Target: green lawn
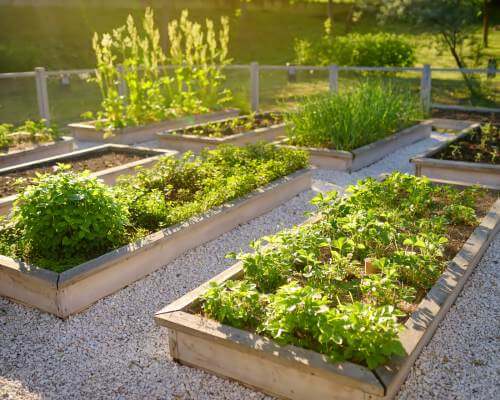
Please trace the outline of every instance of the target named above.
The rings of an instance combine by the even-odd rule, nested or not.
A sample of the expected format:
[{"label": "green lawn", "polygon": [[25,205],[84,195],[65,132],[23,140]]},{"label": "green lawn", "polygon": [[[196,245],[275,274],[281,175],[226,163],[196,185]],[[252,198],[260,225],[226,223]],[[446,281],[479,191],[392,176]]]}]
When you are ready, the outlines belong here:
[{"label": "green lawn", "polygon": [[[32,70],[36,66],[43,66],[49,69],[83,68],[92,67],[94,62],[90,41],[93,31],[106,32],[122,23],[129,13],[140,19],[145,4],[160,4],[154,1],[131,2],[132,6],[118,8],[86,6],[89,2],[77,1],[78,7],[28,7],[0,6],[0,72]],[[206,18],[218,19],[222,15],[231,15],[231,55],[235,63],[248,63],[256,60],[262,64],[282,64],[293,61],[293,45],[295,38],[307,38],[313,40],[320,37],[325,16],[325,5],[317,4],[306,6],[291,6],[285,1],[280,5],[261,7],[259,2],[250,3],[239,18],[235,16],[235,9],[240,3],[233,1],[224,2],[171,0],[166,7],[156,8],[156,16],[163,35],[167,21],[179,15],[183,4],[193,4],[189,11],[193,18],[199,20]],[[52,116],[61,124],[78,119],[81,112],[98,108],[99,99],[95,87],[74,76],[69,86],[62,85],[55,77],[48,82]],[[290,101],[299,96],[327,89],[327,74],[301,72],[296,83],[288,82],[285,72],[263,72],[261,79],[261,101],[264,107],[282,107],[284,102]],[[37,115],[36,97],[33,79],[23,78],[15,80],[0,80],[0,122],[18,122]],[[433,38],[428,32],[411,29],[401,23],[382,27],[377,25],[372,16],[367,15],[354,26],[353,32],[368,32],[384,30],[406,35],[414,44],[417,52],[418,65],[428,63],[434,66],[455,67],[453,60],[447,51],[441,51],[435,46]],[[446,103],[467,103],[469,97],[458,74],[435,74],[433,100]],[[244,72],[235,72],[230,74],[228,85],[235,90],[235,106],[248,107],[248,74]],[[490,29],[490,46],[479,60],[478,66],[485,67],[488,57],[500,58],[500,30]],[[334,30],[336,34],[344,34],[348,5],[335,5]],[[492,92],[488,100],[482,101],[481,105],[498,105],[499,78],[485,82]],[[360,75],[343,73],[341,77],[341,86],[357,80]],[[399,75],[396,79],[404,79],[418,89],[418,76]],[[500,23],[498,11],[492,21],[492,26]],[[481,27],[476,29],[479,36]]]}]

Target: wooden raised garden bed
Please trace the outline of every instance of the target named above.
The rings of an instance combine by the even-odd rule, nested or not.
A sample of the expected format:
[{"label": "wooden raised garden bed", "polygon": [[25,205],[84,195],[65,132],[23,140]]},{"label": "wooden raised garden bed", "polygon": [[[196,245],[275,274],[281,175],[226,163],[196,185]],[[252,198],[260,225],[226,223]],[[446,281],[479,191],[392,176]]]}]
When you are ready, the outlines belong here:
[{"label": "wooden raised garden bed", "polygon": [[[431,133],[432,125],[429,121],[425,121],[416,125],[403,130],[395,134],[370,144],[358,148],[352,151],[342,151],[323,148],[315,148],[299,147],[309,152],[311,164],[321,168],[332,169],[350,172],[356,171],[370,165],[399,149],[421,140],[428,138]],[[286,140],[282,142],[286,145]]]},{"label": "wooden raised garden bed", "polygon": [[[466,186],[475,185],[479,185],[488,188],[500,190],[500,143],[498,140],[496,146],[498,156],[496,163],[470,160],[464,161],[463,157],[472,158],[478,153],[478,150],[469,146],[477,146],[470,141],[470,137],[473,132],[477,132],[481,129],[478,123],[464,130],[452,140],[442,144],[423,155],[414,158],[410,161],[415,165],[415,174],[418,176],[426,176],[435,182],[452,183]],[[461,152],[454,155],[454,151]],[[465,148],[464,143],[468,144]]]},{"label": "wooden raised garden bed", "polygon": [[[211,123],[199,124],[180,129],[173,129],[158,133],[157,137],[161,147],[182,151],[189,151],[198,152],[205,148],[214,148],[222,144],[230,144],[239,146],[260,141],[274,141],[285,134],[285,124],[280,120],[279,116],[268,113],[262,113],[255,116],[253,120],[247,116],[242,116],[235,118],[229,118]],[[230,123],[238,123],[238,126],[233,128]],[[248,127],[242,125],[248,121]]]},{"label": "wooden raised garden bed", "polygon": [[78,123],[73,123],[68,125],[74,138],[83,141],[128,144],[140,143],[156,139],[156,133],[171,129],[179,129],[189,125],[196,123],[208,122],[230,117],[235,117],[239,114],[237,110],[225,110],[223,111],[184,117],[137,127],[131,127],[115,130],[112,136],[106,137],[105,133],[101,130],[96,129],[94,121]]},{"label": "wooden raised garden bed", "polygon": [[170,354],[176,360],[186,365],[201,368],[217,375],[230,378],[274,396],[285,399],[364,399],[393,398],[403,383],[411,367],[449,309],[490,243],[500,229],[500,199],[497,199],[488,213],[447,267],[444,272],[407,320],[399,338],[407,356],[391,358],[389,362],[373,370],[351,362],[332,363],[327,357],[317,352],[292,345],[281,345],[270,339],[249,331],[235,328],[205,317],[199,313],[201,298],[209,289],[212,282],[219,283],[240,279],[244,274],[241,261],[157,313],[155,319],[158,324],[168,328]]},{"label": "wooden raised garden bed", "polygon": [[64,136],[55,141],[38,143],[34,144],[28,148],[24,148],[19,150],[13,150],[5,152],[0,152],[0,168],[4,168],[18,164],[22,164],[33,161],[55,156],[71,152],[74,148],[74,138]]},{"label": "wooden raised garden bed", "polygon": [[[162,156],[178,154],[176,151],[161,149],[153,149],[112,144],[106,144],[95,147],[76,151],[66,154],[0,169],[0,181],[2,185],[0,200],[0,216],[8,213],[17,197],[16,193],[29,183],[31,179],[35,177],[37,173],[49,172],[60,163],[71,164],[75,170],[92,170],[93,175],[103,180],[106,184],[113,185],[119,175],[134,174],[138,166],[146,168],[150,167]],[[17,178],[27,179],[26,184],[20,187],[13,186],[9,187]]]},{"label": "wooden raised garden bed", "polygon": [[192,218],[187,221],[149,235],[143,239],[109,252],[99,257],[74,267],[61,273],[57,273],[31,265],[0,255],[0,295],[64,318],[81,311],[100,299],[130,284],[163,266],[188,250],[211,240],[241,224],[267,212],[301,192],[310,188],[311,182],[311,172],[307,170],[300,170],[260,188],[241,198],[225,204],[206,213]]}]

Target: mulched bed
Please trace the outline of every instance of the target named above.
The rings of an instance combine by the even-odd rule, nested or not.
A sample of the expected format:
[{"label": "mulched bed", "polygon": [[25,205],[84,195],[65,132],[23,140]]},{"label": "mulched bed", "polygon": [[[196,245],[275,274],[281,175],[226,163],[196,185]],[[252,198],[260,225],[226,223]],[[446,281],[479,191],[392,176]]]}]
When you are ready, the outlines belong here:
[{"label": "mulched bed", "polygon": [[251,131],[255,129],[269,127],[283,122],[283,115],[276,113],[260,113],[253,116],[244,116],[219,122],[212,122],[210,123],[178,130],[173,133],[183,135],[192,135],[208,137],[224,137]]},{"label": "mulched bed", "polygon": [[500,129],[497,127],[491,127],[490,132],[486,137],[484,131],[478,129],[459,140],[455,141],[433,156],[434,159],[478,163],[483,163],[495,165],[500,165]]},{"label": "mulched bed", "polygon": [[500,123],[500,115],[497,113],[490,113],[468,112],[452,110],[444,110],[432,109],[432,117],[437,118],[443,118],[461,120],[467,120],[481,122],[485,123],[487,122],[496,123]]},{"label": "mulched bed", "polygon": [[[90,154],[77,159],[64,161],[64,164],[70,164],[73,171],[82,171],[87,170],[95,172],[136,161],[147,157],[147,155],[142,156],[137,154],[110,151],[108,152],[102,152],[98,154]],[[15,194],[27,187],[31,183],[38,173],[52,173],[57,167],[57,163],[41,167],[17,172],[13,172],[4,175],[0,175],[0,198]]]}]

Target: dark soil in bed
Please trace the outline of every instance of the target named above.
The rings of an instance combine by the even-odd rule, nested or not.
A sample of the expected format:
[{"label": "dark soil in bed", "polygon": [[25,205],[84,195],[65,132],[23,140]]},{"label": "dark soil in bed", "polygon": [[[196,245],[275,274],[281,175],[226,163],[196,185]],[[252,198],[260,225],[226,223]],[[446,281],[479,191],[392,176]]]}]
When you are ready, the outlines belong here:
[{"label": "dark soil in bed", "polygon": [[[142,156],[137,154],[110,151],[96,154],[89,154],[80,158],[72,160],[66,160],[62,163],[71,165],[73,171],[82,171],[87,170],[92,172],[96,172],[142,159],[148,156],[146,155]],[[57,163],[46,166],[0,175],[0,198],[15,194],[25,188],[32,183],[37,173],[53,173],[57,167]]]},{"label": "dark soil in bed", "polygon": [[277,113],[260,113],[258,114],[238,117],[222,121],[211,122],[206,124],[201,124],[172,132],[179,135],[193,135],[207,137],[224,137],[251,131],[256,129],[269,127],[283,122],[283,118],[281,114]]},{"label": "dark soil in bed", "polygon": [[495,165],[500,165],[500,129],[492,125],[475,130],[460,139],[454,141],[432,157],[435,159],[488,164]]},{"label": "dark soil in bed", "polygon": [[437,118],[444,118],[460,120],[466,120],[480,122],[485,122],[500,123],[500,114],[496,113],[489,113],[469,112],[453,110],[444,110],[432,109],[432,117]]}]

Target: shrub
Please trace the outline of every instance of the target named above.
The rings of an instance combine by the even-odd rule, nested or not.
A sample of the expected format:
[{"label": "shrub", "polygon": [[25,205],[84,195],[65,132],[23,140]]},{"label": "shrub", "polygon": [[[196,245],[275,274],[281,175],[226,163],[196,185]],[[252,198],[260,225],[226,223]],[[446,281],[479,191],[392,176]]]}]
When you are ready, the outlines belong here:
[{"label": "shrub", "polygon": [[[102,110],[97,113],[97,127],[111,132],[113,129],[153,122],[188,113],[202,113],[214,108],[219,108],[231,99],[231,93],[221,87],[225,79],[220,67],[229,63],[228,55],[229,27],[227,18],[221,18],[221,30],[217,32],[212,21],[207,20],[205,32],[200,24],[189,21],[188,12],[184,10],[179,21],[175,20],[169,23],[168,30],[170,45],[168,56],[161,48],[159,30],[155,27],[153,11],[148,7],[143,22],[143,34],[136,26],[133,18],[130,14],[125,25],[101,36],[96,33],[93,38],[93,47],[96,54],[97,66],[95,81],[101,90],[102,101],[101,106]],[[167,63],[177,65],[172,75],[166,68]],[[82,115],[90,119],[96,118],[92,113],[88,112]],[[123,82],[125,94],[119,91],[119,82]]]},{"label": "shrub", "polygon": [[385,33],[380,33],[370,34],[350,34],[345,36],[333,37],[330,35],[326,35],[320,40],[314,43],[304,40],[296,40],[295,47],[296,63],[304,65],[326,65],[335,64],[343,66],[382,66],[405,67],[412,66],[415,61],[415,55],[414,50],[410,43],[404,38],[395,34]]},{"label": "shrub", "polygon": [[285,117],[288,124],[288,136],[292,144],[302,146],[323,147],[348,151],[373,142],[394,133],[400,129],[406,127],[423,118],[422,108],[418,98],[409,91],[387,83],[386,84],[370,81],[366,81],[343,92],[305,98],[300,104],[297,111],[288,113]]},{"label": "shrub", "polygon": [[10,136],[13,126],[9,124],[0,124],[0,150],[8,148],[11,144],[12,140]]},{"label": "shrub", "polygon": [[34,185],[28,187],[25,192],[20,194],[13,210],[13,220],[21,233],[22,250],[31,259],[47,259],[64,262],[69,259],[86,259],[100,254],[123,242],[128,219],[127,209],[113,195],[112,189],[87,173],[80,174],[69,171],[62,171],[52,175],[42,175],[36,179]]}]

